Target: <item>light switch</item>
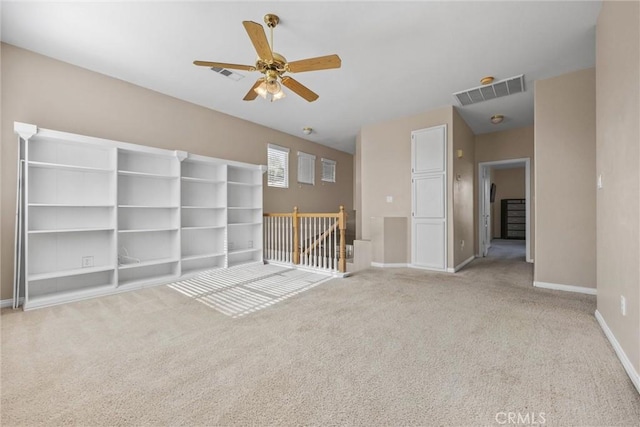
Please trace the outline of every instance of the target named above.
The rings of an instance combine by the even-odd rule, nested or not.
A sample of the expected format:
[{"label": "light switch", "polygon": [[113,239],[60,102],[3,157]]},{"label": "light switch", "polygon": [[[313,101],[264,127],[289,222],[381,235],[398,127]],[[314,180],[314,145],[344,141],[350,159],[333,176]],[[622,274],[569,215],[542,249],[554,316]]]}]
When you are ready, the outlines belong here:
[{"label": "light switch", "polygon": [[597,183],[597,187],[598,189],[602,189],[603,187],[602,175],[600,173],[598,176]]},{"label": "light switch", "polygon": [[386,202],[388,203],[392,203],[393,201],[393,196],[386,196]]}]

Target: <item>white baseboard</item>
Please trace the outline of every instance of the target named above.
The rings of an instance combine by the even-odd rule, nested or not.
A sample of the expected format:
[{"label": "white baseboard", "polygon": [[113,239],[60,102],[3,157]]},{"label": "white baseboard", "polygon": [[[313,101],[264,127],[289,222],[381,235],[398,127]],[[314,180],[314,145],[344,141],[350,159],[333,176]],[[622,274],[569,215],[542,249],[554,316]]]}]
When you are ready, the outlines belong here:
[{"label": "white baseboard", "polygon": [[[5,300],[0,300],[0,308],[9,308],[13,306],[13,299],[3,299]],[[20,298],[19,301],[19,305],[22,305],[23,303],[24,298]]]},{"label": "white baseboard", "polygon": [[640,395],[640,374],[636,370],[612,332],[609,328],[601,314],[596,309],[595,316],[602,329],[612,346],[615,352],[635,387]]},{"label": "white baseboard", "polygon": [[401,268],[408,267],[408,264],[404,263],[385,263],[371,262],[371,266],[373,267],[384,268]]},{"label": "white baseboard", "polygon": [[429,267],[412,264],[408,264],[407,266],[411,268],[425,270],[429,271],[442,272],[447,272],[447,268],[443,268]]},{"label": "white baseboard", "polygon": [[462,269],[464,267],[475,259],[475,256],[473,255],[458,265],[454,268],[449,268],[448,267],[447,272],[451,273],[455,273]]},{"label": "white baseboard", "polygon": [[597,295],[597,290],[594,288],[581,287],[572,285],[568,285],[551,283],[546,282],[534,281],[533,283],[534,287],[556,290],[586,294],[591,295]]}]

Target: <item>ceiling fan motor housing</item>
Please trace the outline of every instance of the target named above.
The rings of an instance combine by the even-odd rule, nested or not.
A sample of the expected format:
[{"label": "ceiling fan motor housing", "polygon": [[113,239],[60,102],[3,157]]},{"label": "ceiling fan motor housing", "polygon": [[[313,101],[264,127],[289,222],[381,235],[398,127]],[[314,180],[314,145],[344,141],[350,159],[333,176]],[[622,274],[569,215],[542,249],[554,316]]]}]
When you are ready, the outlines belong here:
[{"label": "ceiling fan motor housing", "polygon": [[269,69],[265,71],[265,79],[267,83],[272,83],[276,81],[277,81],[279,75],[277,71],[270,69]]},{"label": "ceiling fan motor housing", "polygon": [[273,62],[269,63],[261,58],[258,58],[256,62],[256,70],[260,72],[264,73],[268,70],[274,70],[280,73],[287,71],[286,68],[287,61],[285,57],[280,54],[276,52],[272,52]]}]

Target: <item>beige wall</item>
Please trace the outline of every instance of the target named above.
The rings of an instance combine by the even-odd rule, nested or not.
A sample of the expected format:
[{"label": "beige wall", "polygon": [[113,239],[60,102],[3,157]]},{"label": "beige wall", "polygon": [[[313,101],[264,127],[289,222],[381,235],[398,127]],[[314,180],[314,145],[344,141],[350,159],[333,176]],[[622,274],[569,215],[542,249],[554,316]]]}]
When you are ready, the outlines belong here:
[{"label": "beige wall", "polygon": [[493,238],[501,238],[501,199],[524,199],[526,195],[525,190],[525,167],[520,168],[498,169],[492,168],[492,181],[496,186],[495,201],[492,207],[492,214],[493,221],[492,234]]},{"label": "beige wall", "polygon": [[595,148],[595,69],[591,68],[536,82],[535,91],[536,227],[536,250],[534,272],[534,281],[593,288],[596,287],[596,226],[595,205],[596,201]]},{"label": "beige wall", "polygon": [[[474,172],[475,158],[475,137],[472,131],[454,107],[453,112],[453,151],[451,157],[453,164],[453,172],[451,178],[453,182],[453,244],[450,249],[453,253],[454,263],[449,267],[456,267],[471,257],[475,255],[474,244],[475,240],[474,229],[474,194],[473,190],[475,178]],[[462,158],[457,158],[457,150],[462,150]]]},{"label": "beige wall", "polygon": [[[1,124],[2,178],[1,252],[2,280],[0,299],[11,298],[13,267],[13,241],[16,175],[17,138],[13,133],[13,122],[18,121],[36,124],[40,127],[169,149],[178,149],[197,154],[257,164],[266,164],[266,148],[268,143],[274,143],[291,148],[290,159],[290,189],[265,188],[264,199],[265,211],[290,211],[295,204],[303,211],[336,211],[341,204],[351,211],[353,204],[353,156],[280,132],[192,104],[103,75],[2,43],[2,120]],[[337,161],[337,184],[322,183],[320,179],[321,167],[316,166],[316,186],[300,185],[296,183],[297,149]]]},{"label": "beige wall", "polygon": [[[597,191],[597,308],[634,367],[640,373],[640,155],[640,37],[640,2],[604,2],[597,22],[596,51],[596,174],[602,174],[603,188]],[[627,316],[622,316],[620,309],[620,296],[625,296],[627,303]]]},{"label": "beige wall", "polygon": [[[362,219],[360,225],[363,239],[371,239],[371,217],[405,217],[410,221],[411,214],[411,131],[446,124],[448,139],[447,146],[452,148],[452,134],[453,108],[449,106],[420,114],[384,122],[363,126],[361,130],[359,153],[361,165],[361,177]],[[451,267],[453,262],[451,242],[453,235],[453,221],[449,221],[448,239],[450,248],[447,265]],[[405,241],[407,258],[405,262],[410,262],[410,222]],[[451,218],[452,204],[450,199],[448,205],[448,217]],[[393,196],[393,203],[387,203],[385,196]],[[452,156],[448,153],[449,171],[452,165]],[[448,184],[448,192],[451,196],[451,178]]]},{"label": "beige wall", "polygon": [[[532,126],[510,130],[494,132],[475,136],[476,148],[475,156],[476,164],[474,176],[478,175],[478,163],[496,161],[525,158],[530,158],[530,198],[531,204],[530,208],[531,216],[530,220],[531,234],[530,249],[531,247],[531,256],[535,259],[535,250],[536,246],[535,237],[535,205],[536,207],[534,176],[535,176],[534,141],[534,128]],[[478,236],[478,214],[477,207],[474,211],[474,235]],[[477,178],[474,182],[474,199],[478,200]],[[479,251],[477,237],[475,247],[476,255]],[[497,206],[494,211],[498,209]]]},{"label": "beige wall", "polygon": [[406,252],[406,236],[411,225],[408,218],[404,217],[373,217],[370,222],[371,231],[372,254],[371,261],[380,264],[405,264],[409,255]]},{"label": "beige wall", "polygon": [[[372,221],[382,217],[406,217],[408,225],[404,243],[406,247],[406,262],[410,262],[411,254],[411,159],[411,131],[418,130],[444,124],[447,125],[447,167],[449,172],[447,181],[448,195],[447,208],[448,224],[447,237],[448,243],[447,266],[453,268],[474,255],[474,244],[475,240],[473,220],[474,204],[473,188],[474,180],[475,139],[471,130],[453,107],[449,106],[416,115],[365,126],[361,130],[356,156],[360,162],[360,177],[354,178],[361,183],[360,195],[362,208],[361,221],[358,226],[362,231],[362,239],[372,239]],[[457,150],[463,150],[463,158],[457,158],[455,154]],[[393,203],[386,202],[387,196],[393,196]]]}]

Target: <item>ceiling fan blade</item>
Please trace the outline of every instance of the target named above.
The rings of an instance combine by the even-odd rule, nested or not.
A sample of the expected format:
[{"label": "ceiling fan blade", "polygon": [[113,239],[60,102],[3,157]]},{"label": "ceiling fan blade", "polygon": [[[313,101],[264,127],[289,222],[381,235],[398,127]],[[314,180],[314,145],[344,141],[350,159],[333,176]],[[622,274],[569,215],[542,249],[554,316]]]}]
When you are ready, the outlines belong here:
[{"label": "ceiling fan blade", "polygon": [[326,56],[319,56],[315,58],[302,59],[298,61],[289,62],[289,70],[293,73],[301,73],[305,71],[328,70],[332,68],[340,68],[342,62],[338,55],[328,55]]},{"label": "ceiling fan blade", "polygon": [[234,69],[239,70],[252,71],[256,70],[254,66],[236,64],[216,62],[202,61],[195,60],[197,61],[193,61],[194,65],[200,66],[220,68]]},{"label": "ceiling fan blade", "polygon": [[259,78],[255,83],[248,92],[243,99],[245,101],[250,101],[255,100],[258,95],[258,94],[255,90],[264,80],[264,78]]},{"label": "ceiling fan blade", "polygon": [[273,62],[273,55],[263,28],[261,25],[252,21],[243,21],[244,26],[259,57],[261,59],[269,63]]},{"label": "ceiling fan blade", "polygon": [[318,99],[319,95],[318,95],[291,77],[286,76],[281,79],[283,84],[291,90],[303,98],[310,102],[312,102]]}]

